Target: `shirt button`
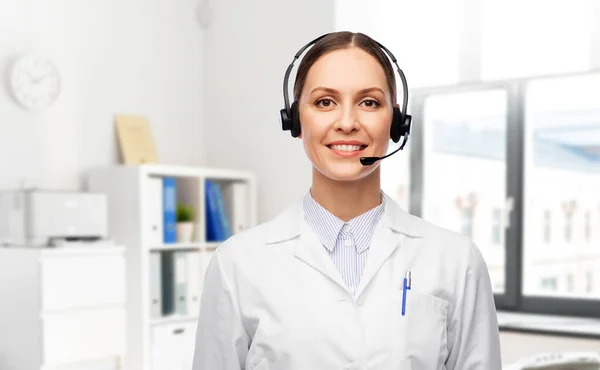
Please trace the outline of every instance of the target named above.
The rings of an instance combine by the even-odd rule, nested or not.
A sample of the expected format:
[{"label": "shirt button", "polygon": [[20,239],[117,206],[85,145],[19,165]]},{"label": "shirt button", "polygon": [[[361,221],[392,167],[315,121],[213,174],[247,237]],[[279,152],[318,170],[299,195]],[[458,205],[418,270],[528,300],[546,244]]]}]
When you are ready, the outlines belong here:
[{"label": "shirt button", "polygon": [[344,244],[346,247],[350,247],[351,245],[352,244],[350,239],[345,239]]},{"label": "shirt button", "polygon": [[348,224],[344,224],[343,229],[344,232],[348,232],[350,228],[350,226]]}]

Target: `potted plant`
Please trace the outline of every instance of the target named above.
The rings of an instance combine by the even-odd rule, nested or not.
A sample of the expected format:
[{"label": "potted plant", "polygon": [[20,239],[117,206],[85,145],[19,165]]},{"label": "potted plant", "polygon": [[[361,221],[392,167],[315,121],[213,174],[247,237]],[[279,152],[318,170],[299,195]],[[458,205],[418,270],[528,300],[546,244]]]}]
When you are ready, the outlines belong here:
[{"label": "potted plant", "polygon": [[176,226],[177,230],[177,242],[191,242],[193,237],[194,225],[193,221],[194,219],[194,213],[193,209],[190,205],[182,203],[178,203],[176,210],[176,218],[177,222]]}]

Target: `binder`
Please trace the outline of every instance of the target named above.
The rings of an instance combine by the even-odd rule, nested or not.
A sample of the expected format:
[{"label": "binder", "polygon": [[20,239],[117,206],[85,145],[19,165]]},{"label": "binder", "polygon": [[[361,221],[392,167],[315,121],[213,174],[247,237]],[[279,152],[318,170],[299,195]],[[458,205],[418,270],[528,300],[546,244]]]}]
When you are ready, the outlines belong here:
[{"label": "binder", "polygon": [[200,251],[191,251],[187,253],[188,273],[187,288],[188,286],[187,297],[188,303],[187,308],[189,315],[197,315],[199,314],[203,280],[203,269],[202,256]]},{"label": "binder", "polygon": [[228,213],[231,227],[231,232],[234,234],[243,231],[249,227],[248,198],[248,184],[241,182],[235,182],[223,188],[223,197],[229,201],[226,202],[227,206],[227,215]]},{"label": "binder", "polygon": [[219,225],[221,229],[221,240],[227,240],[231,235],[231,228],[227,211],[223,197],[223,193],[219,184],[213,184],[212,189],[216,203],[217,216]]},{"label": "binder", "polygon": [[174,268],[175,272],[174,289],[174,293],[175,303],[174,310],[176,314],[185,315],[187,314],[187,308],[188,302],[187,298],[188,266],[188,251],[176,251],[174,254]]},{"label": "binder", "polygon": [[148,186],[148,195],[149,215],[149,241],[152,246],[160,246],[163,242],[164,238],[163,233],[163,182],[162,178],[153,177],[149,179]]},{"label": "binder", "polygon": [[151,309],[151,318],[159,318],[162,314],[162,298],[161,275],[162,277],[161,268],[161,252],[151,252],[150,255],[149,267],[150,277],[150,297],[151,301],[150,305]]},{"label": "binder", "polygon": [[166,244],[176,243],[176,207],[177,203],[176,188],[176,182],[175,178],[169,177],[165,177],[163,180],[163,229],[164,238],[163,242]]},{"label": "binder", "polygon": [[175,292],[174,251],[163,251],[161,260],[162,276],[161,281],[162,303],[162,315],[169,315],[175,313]]},{"label": "binder", "polygon": [[219,216],[217,200],[215,195],[214,188],[215,184],[211,180],[206,180],[205,185],[206,221],[207,241],[223,241],[223,236],[221,224]]}]

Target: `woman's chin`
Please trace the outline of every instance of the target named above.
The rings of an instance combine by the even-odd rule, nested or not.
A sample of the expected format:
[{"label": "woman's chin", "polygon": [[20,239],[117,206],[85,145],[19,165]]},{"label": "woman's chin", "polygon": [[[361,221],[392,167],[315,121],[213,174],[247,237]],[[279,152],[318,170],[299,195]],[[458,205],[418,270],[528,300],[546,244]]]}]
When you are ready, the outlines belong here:
[{"label": "woman's chin", "polygon": [[377,167],[376,165],[368,166],[363,166],[357,158],[356,163],[341,164],[337,164],[324,168],[324,171],[321,171],[324,175],[330,179],[335,181],[346,182],[355,181],[363,178],[367,176]]}]

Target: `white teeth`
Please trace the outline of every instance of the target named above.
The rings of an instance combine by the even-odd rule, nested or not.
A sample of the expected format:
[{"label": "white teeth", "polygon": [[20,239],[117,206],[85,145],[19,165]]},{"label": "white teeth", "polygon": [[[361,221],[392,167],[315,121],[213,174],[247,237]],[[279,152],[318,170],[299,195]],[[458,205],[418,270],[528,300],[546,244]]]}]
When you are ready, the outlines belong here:
[{"label": "white teeth", "polygon": [[357,145],[333,145],[330,147],[334,150],[343,151],[357,151],[361,149],[361,146]]}]

